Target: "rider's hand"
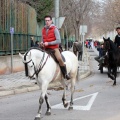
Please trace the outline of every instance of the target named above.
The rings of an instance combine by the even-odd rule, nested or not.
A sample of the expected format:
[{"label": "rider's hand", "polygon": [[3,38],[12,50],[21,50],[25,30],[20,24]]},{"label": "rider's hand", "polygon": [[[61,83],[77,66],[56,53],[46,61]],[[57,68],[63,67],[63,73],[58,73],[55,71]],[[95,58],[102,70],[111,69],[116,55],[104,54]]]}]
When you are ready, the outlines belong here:
[{"label": "rider's hand", "polygon": [[40,44],[41,47],[44,47],[44,43],[42,41]]},{"label": "rider's hand", "polygon": [[46,42],[45,41],[44,46],[48,46],[48,42]]}]

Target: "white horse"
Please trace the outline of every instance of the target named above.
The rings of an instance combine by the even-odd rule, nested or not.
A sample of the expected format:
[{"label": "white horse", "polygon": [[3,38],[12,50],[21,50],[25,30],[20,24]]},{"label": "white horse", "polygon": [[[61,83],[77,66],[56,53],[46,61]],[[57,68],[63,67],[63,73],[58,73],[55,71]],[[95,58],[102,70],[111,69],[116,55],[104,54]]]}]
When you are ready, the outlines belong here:
[{"label": "white horse", "polygon": [[[41,114],[41,108],[45,97],[46,105],[47,103],[47,108],[46,115],[50,115],[51,113],[51,107],[48,99],[47,90],[49,83],[54,81],[59,80],[63,86],[64,88],[63,96],[62,99],[64,107],[67,107],[68,105],[67,101],[66,100],[66,83],[59,66],[51,56],[44,51],[40,49],[32,48],[32,49],[28,51],[23,55],[20,52],[19,54],[22,59],[23,63],[25,64],[25,68],[26,76],[28,76],[30,78],[36,78],[37,84],[40,86],[41,90],[41,94],[39,100],[39,106],[38,113],[35,118],[35,120],[40,120]],[[67,68],[67,72],[70,74],[71,80],[70,78],[71,84],[71,99],[69,109],[73,109],[73,95],[75,87],[76,77],[77,79],[78,66],[78,62],[77,58],[72,52],[68,51],[61,52],[64,57],[66,61],[65,63]]]}]

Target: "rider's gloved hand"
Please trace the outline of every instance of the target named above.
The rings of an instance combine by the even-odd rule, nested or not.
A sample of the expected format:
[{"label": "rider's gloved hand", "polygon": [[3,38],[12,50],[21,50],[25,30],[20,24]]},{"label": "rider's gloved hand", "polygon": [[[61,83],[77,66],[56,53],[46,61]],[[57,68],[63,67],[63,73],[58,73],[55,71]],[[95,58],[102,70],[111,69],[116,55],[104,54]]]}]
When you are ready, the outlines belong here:
[{"label": "rider's gloved hand", "polygon": [[42,41],[40,44],[40,47],[44,47],[44,43]]}]

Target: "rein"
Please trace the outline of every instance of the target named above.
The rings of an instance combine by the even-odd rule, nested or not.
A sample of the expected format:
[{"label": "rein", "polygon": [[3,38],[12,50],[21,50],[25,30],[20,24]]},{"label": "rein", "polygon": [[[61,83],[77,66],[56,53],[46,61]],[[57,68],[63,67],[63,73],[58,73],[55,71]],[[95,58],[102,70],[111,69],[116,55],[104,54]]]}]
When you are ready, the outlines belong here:
[{"label": "rein", "polygon": [[[41,70],[42,70],[48,59],[49,55],[47,57],[44,63],[43,62],[45,56],[45,51],[39,65],[39,68],[36,72],[37,77],[39,73]],[[43,66],[42,64],[43,63]]]}]

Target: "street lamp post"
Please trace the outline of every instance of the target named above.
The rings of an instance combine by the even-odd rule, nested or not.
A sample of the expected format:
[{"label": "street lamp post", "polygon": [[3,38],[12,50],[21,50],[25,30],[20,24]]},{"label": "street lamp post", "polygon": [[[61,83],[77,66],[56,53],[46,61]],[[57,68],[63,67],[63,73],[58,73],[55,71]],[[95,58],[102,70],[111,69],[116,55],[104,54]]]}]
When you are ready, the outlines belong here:
[{"label": "street lamp post", "polygon": [[84,37],[86,32],[87,34],[87,26],[85,25],[80,25],[80,32],[82,40],[83,46],[83,57],[82,57],[84,60]]},{"label": "street lamp post", "polygon": [[11,41],[11,73],[13,73],[13,38],[14,28],[12,26],[12,19],[13,5],[13,0],[10,0],[10,7],[11,5],[10,14],[10,27]]},{"label": "street lamp post", "polygon": [[55,24],[59,29],[59,0],[55,0],[54,3],[55,1]]}]

